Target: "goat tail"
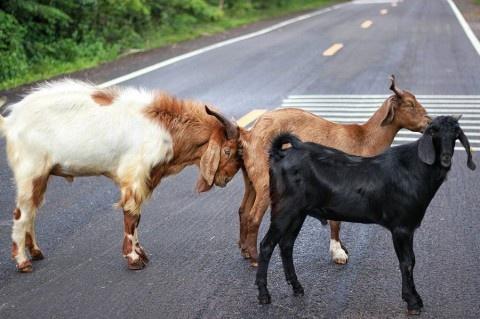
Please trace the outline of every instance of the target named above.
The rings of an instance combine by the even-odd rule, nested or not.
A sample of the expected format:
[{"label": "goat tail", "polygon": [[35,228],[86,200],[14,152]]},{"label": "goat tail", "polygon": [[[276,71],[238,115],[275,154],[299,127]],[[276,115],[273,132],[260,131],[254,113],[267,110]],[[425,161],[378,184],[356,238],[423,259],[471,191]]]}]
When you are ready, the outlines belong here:
[{"label": "goat tail", "polygon": [[285,149],[283,149],[283,144],[290,144],[292,147],[297,149],[301,147],[302,141],[296,136],[292,134],[287,132],[288,133],[282,133],[276,136],[272,141],[271,148],[269,153],[270,155],[270,159],[274,161],[278,161],[282,159],[285,155]]}]

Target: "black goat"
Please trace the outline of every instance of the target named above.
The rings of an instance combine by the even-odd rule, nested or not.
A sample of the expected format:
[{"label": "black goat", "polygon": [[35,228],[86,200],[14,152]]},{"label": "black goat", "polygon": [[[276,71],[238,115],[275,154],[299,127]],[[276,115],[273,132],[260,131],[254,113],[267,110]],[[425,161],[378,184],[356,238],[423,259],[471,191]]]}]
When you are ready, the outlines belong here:
[{"label": "black goat", "polygon": [[[415,288],[413,277],[415,258],[413,248],[413,237],[415,229],[420,225],[428,206],[450,169],[456,139],[460,140],[468,154],[467,165],[471,170],[475,169],[468,140],[458,123],[458,118],[441,116],[434,119],[418,141],[392,148],[378,156],[367,158],[348,155],[340,151],[314,143],[303,143],[296,137],[288,133],[280,135],[273,140],[270,156],[270,171],[271,223],[267,233],[261,242],[259,264],[256,281],[259,291],[258,299],[261,304],[267,304],[272,301],[267,288],[267,276],[268,264],[275,246],[279,243],[283,266],[287,282],[293,286],[294,295],[303,295],[304,291],[296,276],[292,256],[294,243],[307,215],[321,219],[378,224],[390,230],[396,254],[399,260],[402,277],[402,299],[406,301],[409,314],[419,314],[423,305],[422,300]],[[292,147],[286,149],[282,148],[285,143],[290,143]]]}]

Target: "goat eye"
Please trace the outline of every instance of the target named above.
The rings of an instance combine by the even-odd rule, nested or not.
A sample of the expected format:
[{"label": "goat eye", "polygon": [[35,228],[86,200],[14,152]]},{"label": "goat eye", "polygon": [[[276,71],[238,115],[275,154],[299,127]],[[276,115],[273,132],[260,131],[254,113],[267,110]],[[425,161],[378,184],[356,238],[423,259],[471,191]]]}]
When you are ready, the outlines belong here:
[{"label": "goat eye", "polygon": [[232,151],[228,148],[226,148],[225,147],[224,152],[226,156],[230,156],[231,152]]}]

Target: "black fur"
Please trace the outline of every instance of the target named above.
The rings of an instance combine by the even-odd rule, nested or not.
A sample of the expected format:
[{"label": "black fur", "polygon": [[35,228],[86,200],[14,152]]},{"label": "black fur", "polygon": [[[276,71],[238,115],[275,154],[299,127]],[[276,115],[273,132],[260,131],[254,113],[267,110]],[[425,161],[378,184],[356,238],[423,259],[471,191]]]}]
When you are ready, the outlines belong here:
[{"label": "black fur", "polygon": [[[293,245],[307,215],[323,219],[378,224],[390,230],[402,275],[402,298],[407,302],[409,313],[419,313],[424,304],[415,288],[413,277],[415,258],[413,250],[413,238],[415,229],[419,227],[429,203],[444,180],[450,168],[456,139],[460,139],[469,154],[467,166],[473,170],[475,166],[472,160],[468,140],[454,117],[437,117],[427,128],[421,138],[416,142],[392,148],[378,156],[367,158],[349,155],[337,150],[314,143],[303,143],[295,136],[287,133],[281,134],[273,140],[270,152],[270,190],[272,213],[270,228],[260,244],[259,264],[256,281],[259,291],[259,303],[269,303],[271,299],[267,287],[267,272],[269,260],[276,245],[280,245],[282,260],[287,282],[291,284],[296,295],[303,294],[303,289],[296,276],[292,257]],[[291,148],[282,149],[285,143],[291,143]]]}]

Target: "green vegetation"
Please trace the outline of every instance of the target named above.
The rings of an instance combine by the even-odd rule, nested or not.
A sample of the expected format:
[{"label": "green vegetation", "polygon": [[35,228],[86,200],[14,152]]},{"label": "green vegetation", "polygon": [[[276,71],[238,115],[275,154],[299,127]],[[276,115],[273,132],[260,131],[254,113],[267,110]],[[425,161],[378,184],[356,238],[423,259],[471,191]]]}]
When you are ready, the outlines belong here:
[{"label": "green vegetation", "polygon": [[0,89],[10,88],[26,83],[94,66],[113,59],[134,49],[146,50],[205,35],[215,33],[263,19],[301,10],[316,8],[339,0],[75,0],[1,0],[0,8]]}]

